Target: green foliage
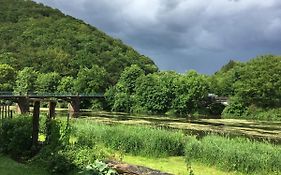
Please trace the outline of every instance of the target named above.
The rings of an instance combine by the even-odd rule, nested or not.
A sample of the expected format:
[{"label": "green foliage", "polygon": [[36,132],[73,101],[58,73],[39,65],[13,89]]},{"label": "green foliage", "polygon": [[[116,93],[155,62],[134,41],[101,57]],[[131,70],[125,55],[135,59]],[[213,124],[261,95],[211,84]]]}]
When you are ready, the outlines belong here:
[{"label": "green foliage", "polygon": [[38,73],[39,72],[34,71],[33,68],[29,67],[25,67],[23,70],[19,71],[16,80],[16,85],[14,89],[14,90],[16,93],[20,93],[25,94],[31,91],[31,92],[35,91],[35,83],[37,79]]},{"label": "green foliage", "polygon": [[264,120],[271,121],[269,120],[276,121],[281,121],[281,108],[271,108],[267,109],[259,108],[253,105],[252,105],[248,107],[247,106],[247,110],[242,117],[242,118],[249,119]]},{"label": "green foliage", "polygon": [[245,113],[247,109],[245,104],[243,103],[241,99],[237,97],[232,97],[234,98],[231,98],[228,106],[223,110],[222,115],[225,118],[241,118]]},{"label": "green foliage", "polygon": [[116,85],[107,90],[106,98],[111,107],[114,111],[131,112],[139,112],[163,114],[171,111],[180,115],[185,115],[197,112],[207,107],[206,100],[209,88],[209,84],[206,77],[195,72],[196,71],[191,71],[184,75],[179,74],[175,72],[169,71],[145,75],[137,66],[129,68],[122,74],[120,79]]},{"label": "green foliage", "polygon": [[262,56],[255,59],[250,60],[241,70],[241,75],[239,80],[235,84],[235,88],[236,96],[239,96],[244,103],[248,105],[248,106],[252,104],[262,108],[271,107],[281,107],[281,88],[280,90],[281,84],[281,56],[265,55],[267,56]]},{"label": "green foliage", "polygon": [[11,119],[2,119],[2,125],[0,128],[0,152],[3,152],[9,154],[14,158],[20,159],[24,159],[29,157],[31,156],[32,142],[32,122],[31,117],[27,116],[21,116]]},{"label": "green foliage", "polygon": [[187,162],[194,161],[198,161],[210,165],[214,165],[226,170],[231,171],[238,171],[246,173],[261,174],[267,174],[271,172],[278,174],[281,172],[281,150],[280,146],[276,146],[268,144],[256,142],[253,142],[247,139],[241,138],[227,138],[216,136],[207,136],[200,140],[196,140],[195,138],[191,138],[187,141],[186,150],[186,156]]},{"label": "green foliage", "polygon": [[59,74],[55,72],[50,72],[52,73],[39,74],[35,83],[36,89],[37,92],[42,93],[55,93],[59,84],[61,78]]},{"label": "green foliage", "polygon": [[6,64],[0,64],[0,91],[12,91],[15,84],[16,73],[15,69],[10,66]]},{"label": "green foliage", "polygon": [[[230,105],[224,110],[223,115],[226,118],[234,118],[257,119],[268,119],[272,118],[276,119],[278,118],[272,110],[275,111],[277,110],[274,110],[281,107],[281,61],[281,56],[266,55],[264,56],[260,56],[249,61],[245,63],[240,63],[231,61],[230,63],[226,65],[218,72],[213,76],[209,78],[211,84],[211,88],[212,92],[218,95],[232,97],[230,101]],[[256,114],[252,113],[253,106],[259,110],[255,110]],[[267,117],[272,114],[273,114],[273,117]]]},{"label": "green foliage", "polygon": [[126,70],[123,71],[117,84],[117,89],[124,92],[128,93],[130,95],[134,93],[135,92],[136,82],[139,77],[144,76],[145,73],[144,72],[138,65],[133,65],[131,66],[124,69]]},{"label": "green foliage", "polygon": [[225,118],[247,119],[257,120],[276,121],[281,121],[281,108],[268,108],[264,109],[264,108],[257,107],[254,105],[252,105],[248,107],[243,106],[241,103],[242,102],[235,102],[235,104],[231,104],[231,105],[226,107],[222,114],[222,117]]},{"label": "green foliage", "polygon": [[104,92],[107,85],[107,75],[108,77],[106,70],[102,67],[96,66],[98,65],[93,65],[91,69],[87,68],[80,69],[79,74],[78,72],[77,80],[76,80],[74,85],[75,87],[75,91],[81,93],[89,94],[93,93]]},{"label": "green foliage", "polygon": [[90,147],[99,144],[103,144],[107,147],[115,150],[119,150],[136,155],[140,155],[153,156],[157,157],[171,155],[169,156],[183,155],[185,137],[182,133],[169,131],[163,129],[151,128],[147,127],[118,125],[116,126],[110,126],[102,124],[98,124],[91,122],[81,121],[77,121],[74,125],[75,133],[75,137],[77,137],[77,145],[81,145]]},{"label": "green foliage", "polygon": [[104,68],[109,75],[108,84],[114,85],[125,67],[135,64],[141,67],[147,73],[151,73],[158,70],[155,64],[147,57],[141,55],[130,47],[122,43],[122,41],[110,37],[96,28],[89,25],[80,20],[75,19],[62,13],[58,10],[47,7],[41,4],[37,4],[33,1],[15,0],[1,0],[0,15],[0,63],[9,64],[17,70],[21,70],[25,67],[31,67],[35,70],[41,73],[58,72],[62,77],[69,76],[76,78],[80,68],[86,67],[91,68],[93,64]]},{"label": "green foliage", "polygon": [[57,174],[66,174],[70,172],[71,170],[75,169],[75,165],[72,162],[65,154],[66,147],[68,146],[69,142],[70,133],[69,128],[66,123],[57,120],[53,120],[51,121],[46,121],[47,128],[46,129],[46,139],[44,147],[40,150],[39,154],[38,154],[34,157],[32,161],[39,164],[43,165],[50,173]]},{"label": "green foliage", "polygon": [[216,94],[220,96],[231,96],[235,95],[235,89],[234,84],[240,79],[241,69],[245,64],[244,63],[236,62],[235,62],[231,60],[229,63],[222,67],[220,71],[216,72],[213,76],[209,78],[211,92]]},{"label": "green foliage", "polygon": [[111,107],[113,111],[115,111],[130,112],[134,102],[133,100],[136,86],[136,82],[139,77],[144,76],[144,72],[140,67],[136,65],[132,65],[132,66],[125,69],[122,73],[118,82],[115,86],[108,89],[105,95],[107,101]]},{"label": "green foliage", "polygon": [[87,166],[85,170],[80,174],[85,175],[117,175],[118,173],[114,170],[109,167],[108,166],[108,165],[98,160],[94,160],[96,161],[94,163]]},{"label": "green foliage", "polygon": [[177,114],[183,115],[190,114],[195,112],[200,111],[201,108],[203,108],[203,103],[205,99],[206,99],[208,94],[209,86],[207,79],[205,76],[201,75],[194,71],[189,71],[184,75],[179,78],[176,82],[176,87],[177,87],[175,91],[176,97],[173,102],[173,108]]},{"label": "green foliage", "polygon": [[147,110],[147,112],[154,113],[162,113],[162,114],[166,112],[171,108],[172,102],[174,100],[175,96],[175,86],[174,81],[178,78],[178,74],[174,72],[162,72],[160,73],[156,73],[145,76],[140,77],[137,81],[136,92],[135,102],[136,102],[135,106],[140,107]]},{"label": "green foliage", "polygon": [[103,100],[99,100],[95,99],[96,100],[91,100],[91,110],[94,111],[101,111],[104,107]]},{"label": "green foliage", "polygon": [[57,91],[61,93],[74,93],[75,89],[74,91],[74,78],[69,76],[65,76],[67,77],[63,77],[60,82],[57,88]]}]

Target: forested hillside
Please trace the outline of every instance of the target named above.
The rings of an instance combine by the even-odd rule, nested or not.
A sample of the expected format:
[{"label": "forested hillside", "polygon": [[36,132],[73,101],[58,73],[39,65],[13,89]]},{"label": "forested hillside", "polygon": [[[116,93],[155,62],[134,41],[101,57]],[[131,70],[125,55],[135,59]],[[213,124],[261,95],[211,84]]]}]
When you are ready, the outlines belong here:
[{"label": "forested hillside", "polygon": [[[31,67],[36,73],[52,73],[61,78],[65,77],[69,80],[76,79],[79,74],[88,73],[88,75],[95,76],[95,73],[89,73],[91,69],[102,70],[97,75],[102,75],[103,83],[106,87],[111,84],[115,84],[124,68],[133,64],[140,66],[147,74],[158,70],[155,64],[147,57],[140,54],[130,47],[125,45],[120,40],[114,39],[94,27],[72,17],[65,15],[59,11],[28,0],[0,0],[0,63],[10,65],[15,71],[19,71],[27,67]],[[82,81],[92,81],[88,79]]]}]

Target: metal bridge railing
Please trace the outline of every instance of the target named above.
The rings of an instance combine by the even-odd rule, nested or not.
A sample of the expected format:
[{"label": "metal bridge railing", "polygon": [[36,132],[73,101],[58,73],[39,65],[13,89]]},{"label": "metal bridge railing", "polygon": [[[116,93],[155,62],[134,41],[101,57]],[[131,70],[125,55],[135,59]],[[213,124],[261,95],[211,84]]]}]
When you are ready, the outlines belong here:
[{"label": "metal bridge railing", "polygon": [[104,97],[104,94],[102,93],[91,93],[93,94],[79,93],[74,94],[72,93],[52,93],[30,92],[24,93],[14,92],[0,91],[0,97],[4,97],[2,96],[9,97],[21,96],[32,97],[64,97]]}]

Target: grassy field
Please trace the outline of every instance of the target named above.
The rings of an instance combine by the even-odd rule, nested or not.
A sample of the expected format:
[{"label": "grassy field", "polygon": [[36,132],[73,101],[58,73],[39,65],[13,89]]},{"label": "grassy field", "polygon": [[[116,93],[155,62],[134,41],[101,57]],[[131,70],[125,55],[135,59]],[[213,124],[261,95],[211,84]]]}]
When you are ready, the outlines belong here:
[{"label": "grassy field", "polygon": [[[189,173],[188,172],[184,158],[185,157],[177,157],[157,158],[151,158],[135,156],[129,156],[129,155],[124,157],[124,161],[128,163],[143,166],[149,167],[150,168],[159,170],[164,172],[171,173],[177,175],[186,175]],[[192,169],[195,174],[196,175],[243,175],[243,174],[235,172],[224,172],[215,167],[211,167],[198,163],[193,163],[192,165]]]},{"label": "grassy field", "polygon": [[[192,163],[197,162],[214,167],[218,167],[227,172],[239,171],[248,174],[280,173],[281,147],[273,144],[254,141],[241,137],[224,137],[210,134],[198,139],[193,136],[189,136],[177,130],[177,131],[160,127],[139,126],[133,125],[129,126],[124,124],[113,124],[109,125],[98,123],[88,118],[84,119],[73,120],[73,127],[76,134],[77,142],[78,145],[85,145],[89,146],[99,144],[105,145],[105,146],[114,150],[122,150],[124,153],[151,158],[165,158],[172,156],[181,156],[185,155],[187,160]],[[158,164],[162,163],[161,159],[159,162],[155,160],[154,162]],[[147,162],[147,160],[142,162]]]},{"label": "grassy field", "polygon": [[[187,170],[186,165],[184,161],[184,157],[179,157],[157,158],[151,158],[136,156],[129,156],[129,155],[124,157],[124,162],[131,164],[144,166],[155,169],[160,170],[164,172],[168,172],[177,175],[185,175],[187,174]],[[18,163],[14,161],[9,158],[0,155],[0,174],[3,175],[50,175],[45,170],[28,165]],[[192,167],[196,175],[243,175],[239,173],[233,173],[225,172],[221,171],[216,168],[212,167],[208,167],[201,164],[193,164]],[[78,173],[73,173],[73,175],[80,174]]]},{"label": "grassy field", "polygon": [[[241,137],[224,137],[210,134],[199,137],[189,136],[180,129],[172,129],[166,125],[162,125],[170,122],[189,123],[184,118],[179,119],[164,117],[142,117],[158,124],[145,125],[141,123],[137,127],[135,118],[129,119],[123,119],[123,121],[130,122],[130,125],[123,123],[121,117],[116,119],[114,115],[110,118],[119,122],[96,122],[95,117],[91,117],[75,119],[71,119],[71,131],[69,136],[72,140],[64,140],[61,144],[68,145],[65,147],[58,147],[54,153],[53,151],[55,147],[46,147],[45,151],[39,156],[41,161],[33,162],[39,165],[43,165],[53,172],[57,170],[65,173],[74,170],[82,170],[97,159],[102,160],[123,160],[127,163],[141,165],[168,172],[179,175],[184,174],[188,174],[186,164],[183,157],[190,163],[195,174],[216,174],[220,175],[227,174],[239,175],[242,173],[250,174],[251,173],[260,174],[263,172],[267,174],[280,172],[281,147],[273,144],[257,142],[252,140]],[[43,170],[30,165],[19,164],[6,157],[2,156],[0,162],[2,162],[0,174],[18,174],[19,169],[21,174],[46,174]],[[59,145],[56,139],[60,138],[60,133],[65,132],[66,122],[65,117],[59,117],[52,122],[52,128],[55,145]],[[45,140],[43,132],[40,136],[41,141]],[[13,122],[19,121],[14,118]],[[254,125],[252,122],[247,125]],[[16,144],[17,139],[13,140]],[[174,156],[183,156],[181,157],[172,157]],[[44,119],[40,122],[44,123]],[[13,121],[5,121],[9,123]],[[241,173],[236,173],[237,170]],[[139,121],[140,115],[137,119]],[[6,129],[10,128],[2,127]]]},{"label": "grassy field", "polygon": [[21,164],[5,156],[1,155],[0,156],[0,175],[50,175],[42,168],[37,168],[33,166],[29,165]]}]

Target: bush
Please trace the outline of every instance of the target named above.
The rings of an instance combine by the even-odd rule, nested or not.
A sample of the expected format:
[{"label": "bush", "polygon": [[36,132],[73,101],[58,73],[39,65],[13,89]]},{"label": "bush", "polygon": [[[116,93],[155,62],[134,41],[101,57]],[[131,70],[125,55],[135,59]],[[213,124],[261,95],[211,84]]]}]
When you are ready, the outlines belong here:
[{"label": "bush", "polygon": [[101,124],[97,124],[93,122],[89,122],[85,121],[78,121],[74,124],[75,134],[77,138],[77,144],[85,146],[92,147],[97,144],[103,144],[107,147],[116,150],[121,150],[126,153],[130,153],[135,155],[156,156],[154,157],[165,156],[174,156],[183,155],[184,148],[185,136],[180,132],[174,132],[161,129],[145,127],[135,126],[130,126],[122,125],[112,126]]},{"label": "bush", "polygon": [[226,170],[231,171],[238,171],[246,173],[255,173],[268,174],[269,172],[273,172],[277,174],[281,172],[281,147],[263,143],[253,142],[248,139],[240,138],[227,138],[216,136],[207,136],[199,141],[194,138],[189,139],[186,146],[186,158],[188,162],[193,161],[198,161],[210,165],[214,165]]},{"label": "bush", "polygon": [[29,157],[31,156],[32,142],[32,121],[31,117],[27,116],[21,116],[11,119],[3,119],[2,122],[2,126],[0,132],[0,152],[3,152],[9,154],[14,158],[20,159]]},{"label": "bush", "polygon": [[243,117],[244,113],[245,113],[247,108],[246,107],[241,101],[239,98],[235,97],[234,97],[230,99],[230,104],[223,110],[222,114],[223,118],[237,118],[239,119]]},{"label": "bush", "polygon": [[93,164],[88,165],[85,170],[80,174],[85,175],[118,175],[118,174],[115,170],[111,169],[108,165],[100,161],[96,160]]},{"label": "bush", "polygon": [[232,101],[231,102],[229,106],[228,106],[224,109],[222,114],[223,118],[242,119],[262,120],[273,121],[281,121],[281,108],[261,108],[254,105],[251,105],[247,107],[244,106],[238,99],[234,98],[230,100]]},{"label": "bush", "polygon": [[248,107],[247,110],[242,117],[244,118],[251,119],[261,120],[274,121],[280,121],[281,119],[281,108],[265,109],[259,108],[253,105],[252,105]]}]

